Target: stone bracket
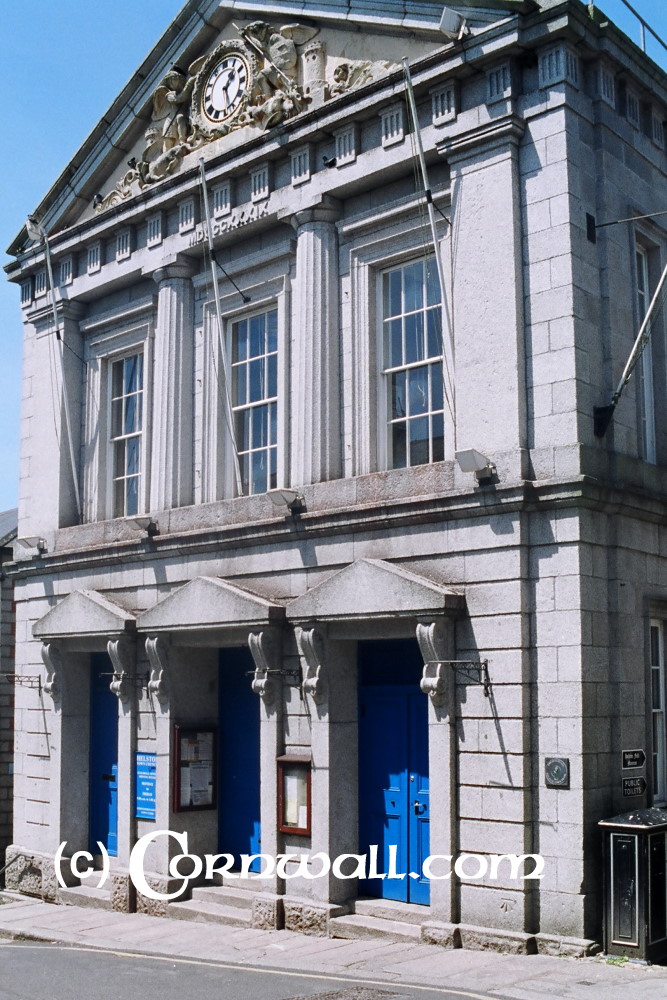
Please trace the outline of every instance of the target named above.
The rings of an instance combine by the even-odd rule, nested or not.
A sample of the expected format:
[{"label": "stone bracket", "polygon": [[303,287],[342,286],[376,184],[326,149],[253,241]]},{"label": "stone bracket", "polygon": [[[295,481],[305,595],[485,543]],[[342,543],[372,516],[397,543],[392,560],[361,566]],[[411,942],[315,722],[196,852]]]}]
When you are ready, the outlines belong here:
[{"label": "stone bracket", "polygon": [[327,671],[324,652],[324,634],[315,628],[307,629],[296,627],[295,631],[297,644],[299,652],[306,664],[306,669],[302,684],[304,695],[309,694],[317,705],[325,701],[327,694]]},{"label": "stone bracket", "polygon": [[42,689],[55,701],[59,699],[61,691],[60,680],[62,673],[63,666],[62,661],[62,652],[59,646],[53,642],[44,642],[41,647],[41,654],[46,670],[46,678]]},{"label": "stone bracket", "polygon": [[265,703],[270,704],[276,700],[279,692],[279,683],[277,678],[281,673],[281,635],[278,629],[266,628],[259,632],[251,632],[248,637],[248,643],[255,667],[252,683],[252,690],[262,698]]},{"label": "stone bracket", "polygon": [[114,671],[110,687],[111,691],[117,696],[122,703],[127,703],[130,699],[134,681],[135,651],[135,644],[125,636],[107,642],[107,651],[111,659]]},{"label": "stone bracket", "polygon": [[434,705],[439,707],[445,704],[447,692],[447,677],[445,669],[446,658],[449,652],[449,643],[444,624],[441,620],[429,623],[417,623],[416,634],[424,664],[423,676],[420,682],[420,688],[423,693],[428,695]]},{"label": "stone bracket", "polygon": [[161,635],[151,637],[147,637],[145,643],[146,652],[150,663],[150,674],[147,685],[148,692],[155,695],[161,705],[169,705],[169,652],[170,644],[168,639]]}]

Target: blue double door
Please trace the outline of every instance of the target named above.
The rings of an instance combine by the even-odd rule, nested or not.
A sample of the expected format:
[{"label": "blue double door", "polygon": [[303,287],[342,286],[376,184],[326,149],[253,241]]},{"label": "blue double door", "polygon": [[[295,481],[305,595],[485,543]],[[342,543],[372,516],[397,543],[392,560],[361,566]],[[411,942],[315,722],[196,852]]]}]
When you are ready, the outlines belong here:
[{"label": "blue double door", "polygon": [[[233,854],[237,860],[235,867],[240,867],[239,854],[257,854],[261,852],[260,805],[260,698],[252,691],[251,682],[255,664],[247,647],[221,649],[219,665],[219,732],[218,786],[219,850],[223,853]],[[251,870],[260,870],[258,861]]]},{"label": "blue double door", "polygon": [[360,893],[388,899],[427,905],[429,901],[429,882],[422,874],[422,865],[429,853],[428,704],[428,699],[420,692],[419,685],[423,663],[415,640],[359,642],[359,813],[360,853],[369,854],[371,846],[377,846],[378,871],[404,878],[367,879],[360,886]]},{"label": "blue double door", "polygon": [[107,654],[99,653],[91,656],[90,703],[90,771],[89,794],[89,850],[95,854],[99,853],[98,841],[105,846],[110,856],[117,856],[118,840],[118,700],[110,688],[113,670],[111,661]]}]

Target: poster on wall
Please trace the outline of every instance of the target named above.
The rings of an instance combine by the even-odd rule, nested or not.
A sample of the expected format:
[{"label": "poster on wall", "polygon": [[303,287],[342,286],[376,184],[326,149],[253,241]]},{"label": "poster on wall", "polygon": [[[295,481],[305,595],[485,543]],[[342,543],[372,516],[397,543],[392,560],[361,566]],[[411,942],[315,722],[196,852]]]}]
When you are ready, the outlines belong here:
[{"label": "poster on wall", "polygon": [[184,727],[175,725],[174,803],[173,807],[176,812],[193,810],[212,809],[216,807],[215,728]]}]

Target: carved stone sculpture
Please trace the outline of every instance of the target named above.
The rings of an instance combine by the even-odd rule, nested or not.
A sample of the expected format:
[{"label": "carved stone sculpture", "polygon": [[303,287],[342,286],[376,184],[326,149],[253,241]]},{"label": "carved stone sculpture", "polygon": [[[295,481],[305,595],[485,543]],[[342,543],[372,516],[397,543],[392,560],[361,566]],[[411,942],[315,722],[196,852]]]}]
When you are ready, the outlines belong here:
[{"label": "carved stone sculpture", "polygon": [[333,69],[333,79],[329,86],[329,96],[333,98],[370,82],[382,76],[391,71],[399,68],[397,64],[386,62],[354,61],[345,61],[340,63]]},{"label": "carved stone sculpture", "polygon": [[254,693],[258,694],[267,705],[274,703],[279,693],[279,674],[281,666],[281,639],[280,632],[276,629],[267,628],[259,632],[250,633],[248,637],[249,648],[255,664],[255,671],[251,686]]},{"label": "carved stone sculpture", "polygon": [[145,646],[151,667],[150,677],[148,683],[148,693],[155,695],[161,705],[167,705],[169,701],[169,685],[168,681],[169,663],[169,640],[162,636],[146,638]]},{"label": "carved stone sculpture", "polygon": [[133,642],[124,635],[115,640],[109,640],[107,644],[107,651],[111,659],[114,670],[113,677],[109,687],[124,705],[130,700],[134,677],[135,655],[135,647]]},{"label": "carved stone sculpture", "polygon": [[429,696],[434,705],[439,707],[445,704],[447,689],[447,679],[446,670],[451,669],[448,662],[449,658],[449,652],[444,623],[437,621],[429,624],[418,623],[416,632],[421,654],[424,660],[424,670],[420,685],[421,691]]},{"label": "carved stone sculpture", "polygon": [[60,679],[62,672],[62,654],[60,648],[53,642],[43,643],[41,649],[41,654],[46,670],[46,678],[42,689],[55,701],[59,700],[61,691]]},{"label": "carved stone sculpture", "polygon": [[302,685],[303,692],[310,695],[316,704],[321,704],[325,701],[327,693],[325,657],[324,652],[324,636],[317,630],[297,627],[295,631],[298,649],[306,664],[306,669]]}]

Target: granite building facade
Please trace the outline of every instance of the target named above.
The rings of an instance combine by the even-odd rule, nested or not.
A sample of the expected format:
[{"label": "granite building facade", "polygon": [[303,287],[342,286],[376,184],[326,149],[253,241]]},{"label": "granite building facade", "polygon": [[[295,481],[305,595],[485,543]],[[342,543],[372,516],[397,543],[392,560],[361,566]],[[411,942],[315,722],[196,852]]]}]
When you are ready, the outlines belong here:
[{"label": "granite building facade", "polygon": [[[17,553],[17,672],[40,678],[40,687],[16,686],[15,808],[9,884],[45,898],[86,904],[92,892],[72,877],[66,860],[77,850],[109,851],[111,877],[96,898],[109,906],[346,936],[384,931],[448,945],[585,953],[600,935],[600,849],[596,823],[626,806],[667,802],[664,623],[667,619],[665,343],[661,317],[605,437],[595,437],[593,411],[611,395],[666,259],[663,217],[601,226],[665,209],[666,76],[599,12],[575,0],[495,0],[440,3],[387,0],[380,15],[369,3],[190,0],[35,212],[36,222],[17,236],[8,275],[21,289],[25,345],[19,536],[35,541]],[[192,854],[295,854],[268,878],[215,876],[172,903],[135,892],[127,872],[134,842],[154,830],[186,832]],[[372,845],[406,877],[359,880],[298,870],[299,854],[368,854]],[[427,855],[542,855],[543,878],[523,879],[504,861],[493,880],[472,859],[462,877],[423,877]],[[164,894],[181,884],[168,865],[180,846],[163,835],[144,858],[149,887]],[[645,750],[644,793],[624,799],[621,750]],[[435,244],[418,163],[417,132],[422,141],[435,217]],[[56,338],[42,231],[48,233],[59,334]],[[403,58],[408,60],[419,121],[412,118]],[[52,859],[65,846],[59,888]]]}]

